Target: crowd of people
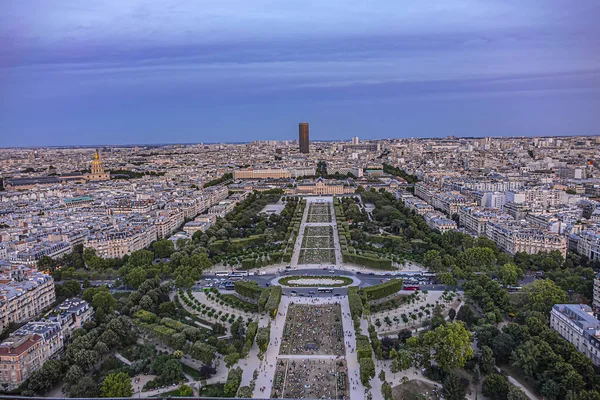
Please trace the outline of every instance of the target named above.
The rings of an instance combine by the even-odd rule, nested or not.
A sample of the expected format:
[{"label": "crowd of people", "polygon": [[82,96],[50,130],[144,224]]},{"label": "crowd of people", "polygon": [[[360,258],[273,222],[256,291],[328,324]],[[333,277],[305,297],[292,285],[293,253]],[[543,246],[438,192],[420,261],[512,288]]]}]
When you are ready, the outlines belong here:
[{"label": "crowd of people", "polygon": [[324,305],[317,306],[292,304],[288,311],[287,319],[282,338],[281,354],[316,354],[345,355],[344,343],[343,339],[344,335],[341,318],[341,309],[338,304]]},{"label": "crowd of people", "polygon": [[347,368],[344,360],[324,360],[326,359],[312,360],[288,359],[288,360],[278,360],[277,370],[273,387],[273,392],[271,397],[298,398],[347,399],[349,395],[347,388]]}]

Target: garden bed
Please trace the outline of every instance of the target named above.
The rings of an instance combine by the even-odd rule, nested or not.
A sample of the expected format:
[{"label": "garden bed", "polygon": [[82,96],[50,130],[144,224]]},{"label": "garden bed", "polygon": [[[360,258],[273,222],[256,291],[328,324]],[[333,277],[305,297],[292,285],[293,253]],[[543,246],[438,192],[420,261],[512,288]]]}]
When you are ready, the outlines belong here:
[{"label": "garden bed", "polygon": [[335,254],[334,249],[301,249],[298,261],[298,264],[335,264]]},{"label": "garden bed", "polygon": [[353,279],[341,276],[287,276],[279,280],[278,283],[283,286],[296,287],[342,287],[350,285],[353,283]]}]

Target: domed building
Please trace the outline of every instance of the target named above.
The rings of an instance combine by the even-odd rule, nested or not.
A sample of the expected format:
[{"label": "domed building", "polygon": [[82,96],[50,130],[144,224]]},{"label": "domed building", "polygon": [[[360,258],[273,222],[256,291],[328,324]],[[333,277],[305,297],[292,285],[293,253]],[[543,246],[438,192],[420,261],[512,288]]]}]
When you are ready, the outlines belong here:
[{"label": "domed building", "polygon": [[103,181],[110,180],[110,172],[105,172],[102,161],[100,158],[98,150],[97,149],[94,156],[94,160],[92,160],[91,167],[91,173],[85,174],[84,178],[89,181]]}]

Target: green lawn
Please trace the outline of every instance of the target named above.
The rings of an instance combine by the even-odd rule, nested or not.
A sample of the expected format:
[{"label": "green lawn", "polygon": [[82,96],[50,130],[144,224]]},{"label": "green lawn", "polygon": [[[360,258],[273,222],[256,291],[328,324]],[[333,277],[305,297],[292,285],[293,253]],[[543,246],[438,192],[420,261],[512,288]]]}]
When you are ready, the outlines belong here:
[{"label": "green lawn", "polygon": [[[325,275],[323,276],[288,276],[279,280],[279,284],[283,286],[296,287],[341,287],[346,286],[352,284],[353,280],[350,278],[342,276],[333,276]],[[292,284],[287,282],[299,279],[327,279],[342,280],[344,283],[334,284]]]}]

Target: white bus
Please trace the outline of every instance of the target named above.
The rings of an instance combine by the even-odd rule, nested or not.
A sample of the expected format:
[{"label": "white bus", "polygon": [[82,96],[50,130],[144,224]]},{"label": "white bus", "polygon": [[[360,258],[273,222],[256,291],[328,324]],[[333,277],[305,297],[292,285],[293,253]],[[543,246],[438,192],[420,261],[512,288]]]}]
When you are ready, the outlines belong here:
[{"label": "white bus", "polygon": [[227,271],[217,271],[216,273],[215,271],[215,276],[223,277],[227,277],[229,274],[229,272]]}]

